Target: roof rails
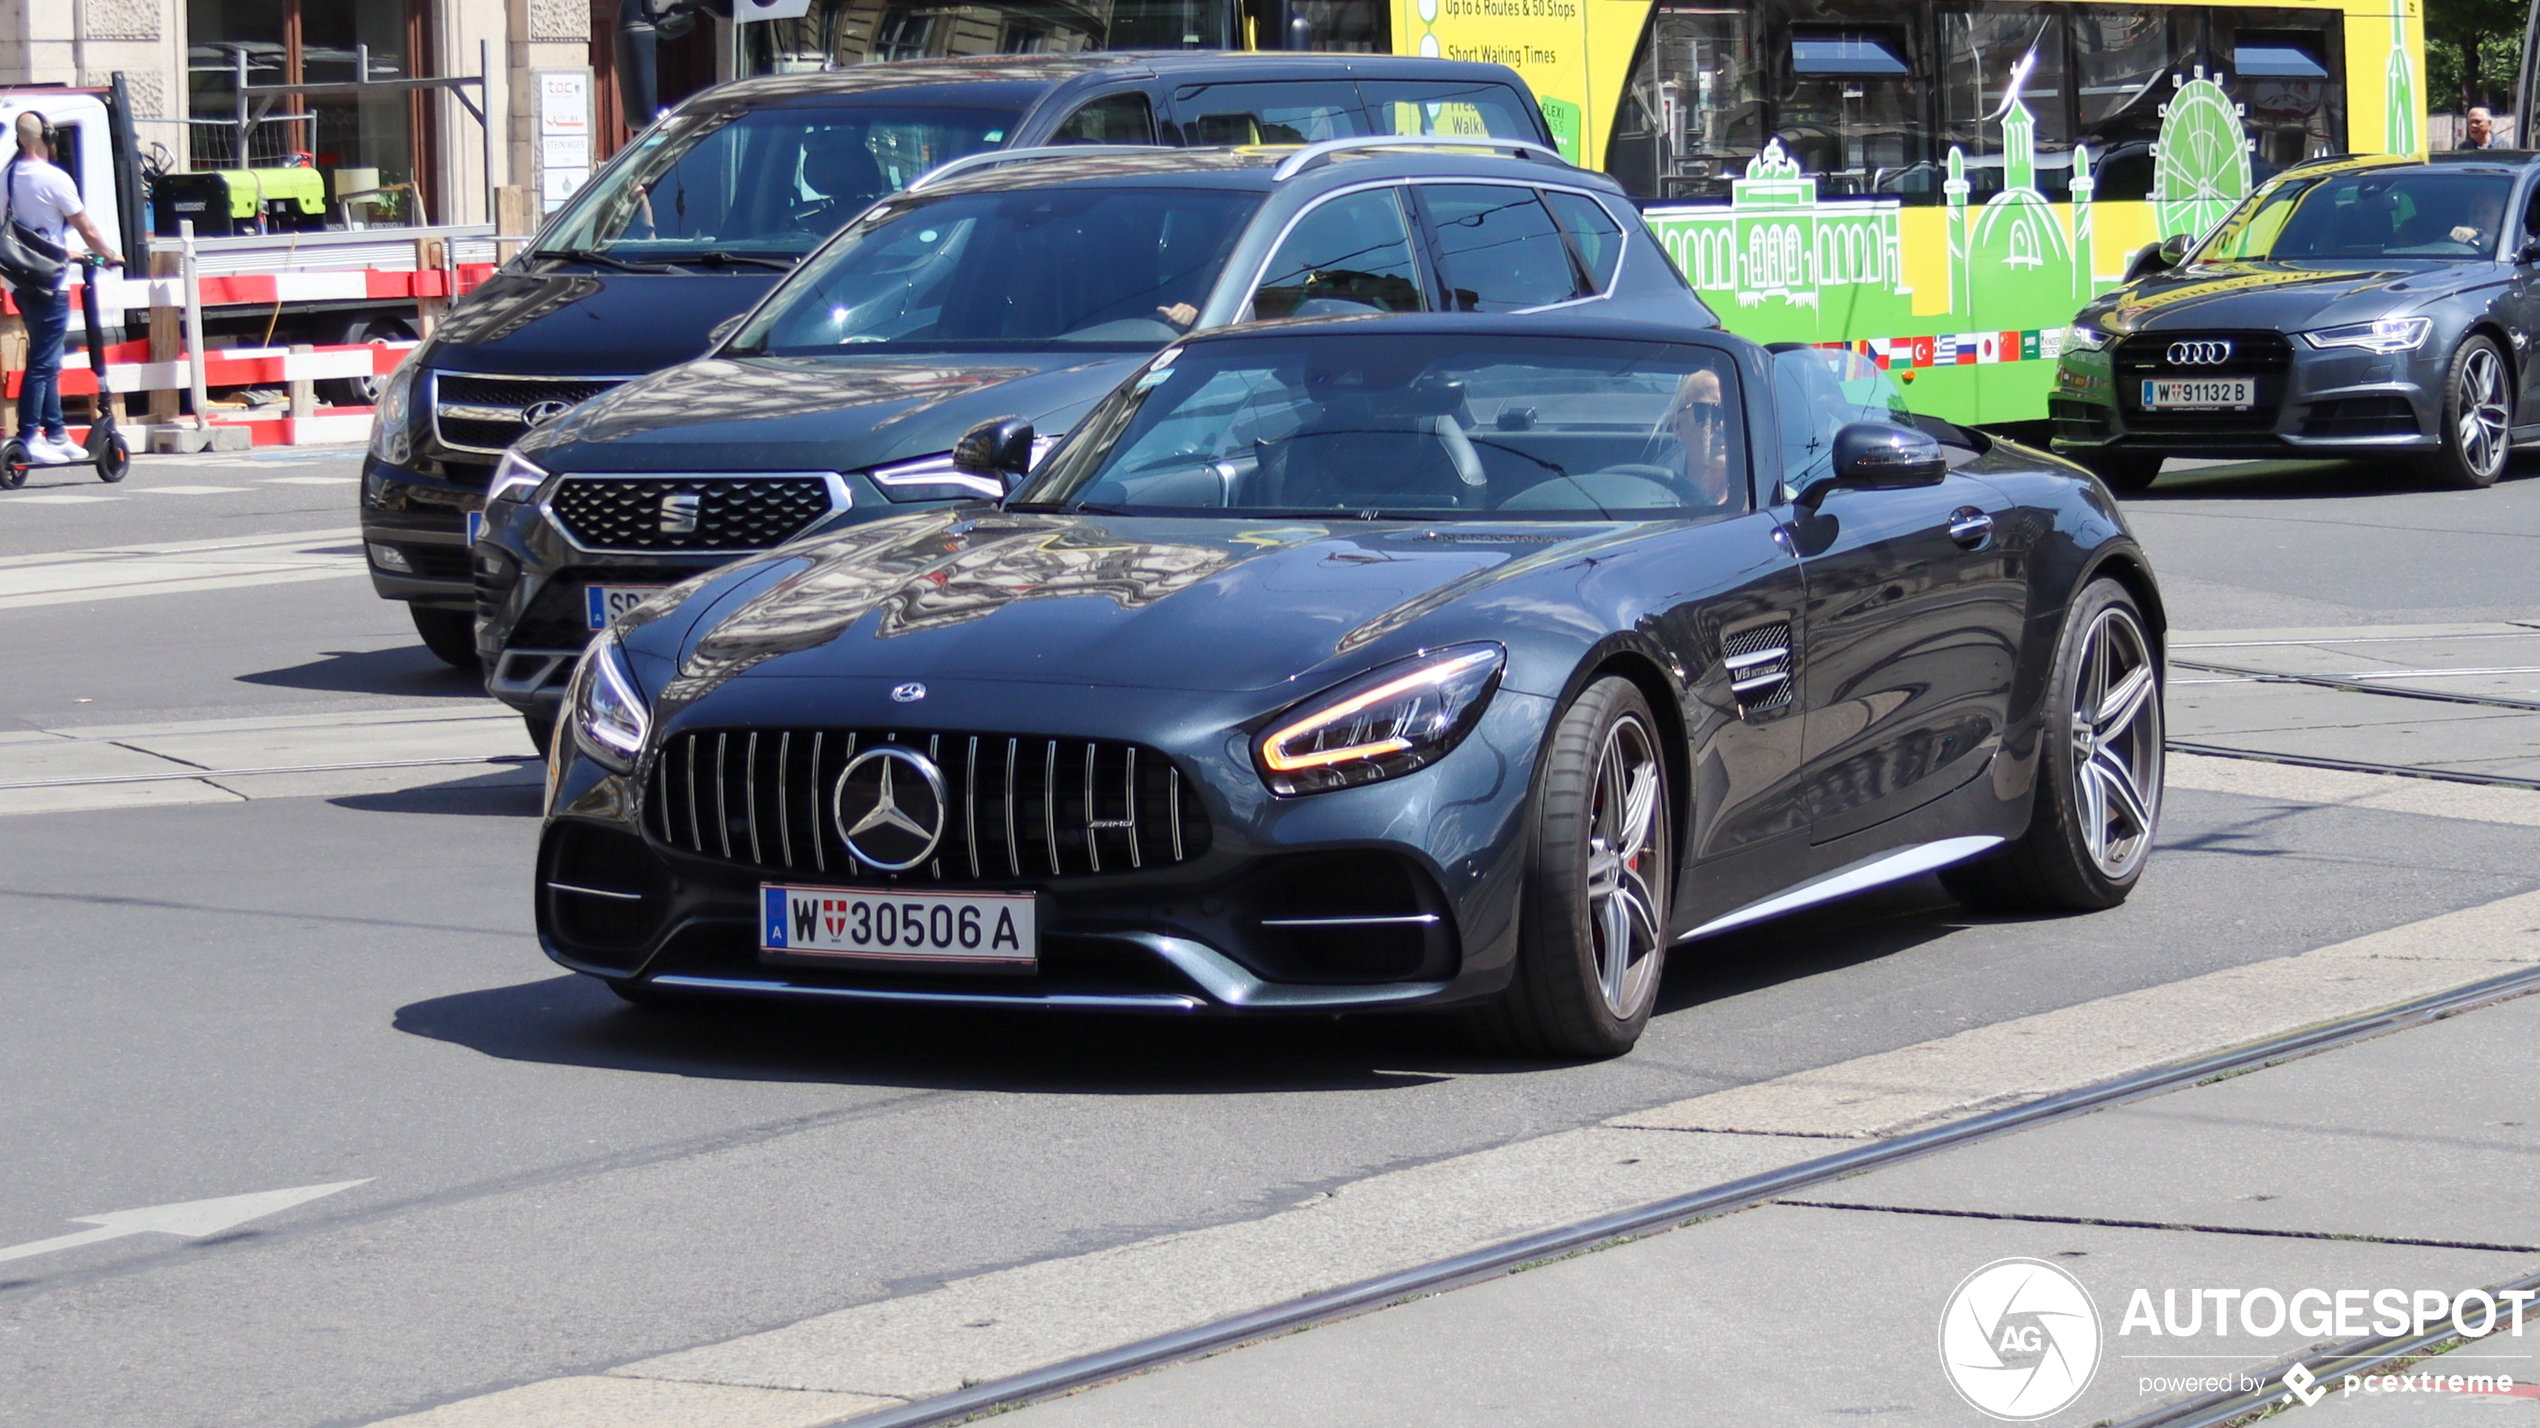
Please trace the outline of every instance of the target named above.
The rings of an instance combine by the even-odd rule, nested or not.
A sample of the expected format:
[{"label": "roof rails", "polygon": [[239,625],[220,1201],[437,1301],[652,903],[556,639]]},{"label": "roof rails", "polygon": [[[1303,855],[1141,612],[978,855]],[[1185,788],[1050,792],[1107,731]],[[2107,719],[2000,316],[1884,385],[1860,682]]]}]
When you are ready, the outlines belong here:
[{"label": "roof rails", "polygon": [[1500,150],[1521,156],[1537,156],[1567,167],[1567,163],[1555,149],[1535,141],[1482,137],[1444,136],[1365,135],[1329,140],[1308,145],[1281,162],[1273,173],[1273,182],[1284,181],[1312,164],[1344,151],[1404,148],[1482,148]]},{"label": "roof rails", "polygon": [[916,192],[939,184],[960,174],[1005,163],[1098,154],[1175,152],[1167,146],[1143,145],[1070,144],[984,151],[956,158],[925,172],[905,187],[904,192]]}]

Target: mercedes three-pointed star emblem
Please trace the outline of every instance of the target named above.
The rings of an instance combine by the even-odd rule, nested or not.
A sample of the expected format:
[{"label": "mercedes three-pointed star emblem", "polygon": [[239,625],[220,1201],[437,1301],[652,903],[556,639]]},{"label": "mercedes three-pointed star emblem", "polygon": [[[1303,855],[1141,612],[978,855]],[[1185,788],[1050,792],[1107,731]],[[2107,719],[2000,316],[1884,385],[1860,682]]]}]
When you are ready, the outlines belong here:
[{"label": "mercedes three-pointed star emblem", "polygon": [[899,872],[914,868],[931,856],[940,842],[948,811],[948,793],[938,766],[922,754],[892,744],[869,749],[850,761],[840,775],[833,791],[833,814],[841,837],[851,852],[864,863],[884,871]]}]

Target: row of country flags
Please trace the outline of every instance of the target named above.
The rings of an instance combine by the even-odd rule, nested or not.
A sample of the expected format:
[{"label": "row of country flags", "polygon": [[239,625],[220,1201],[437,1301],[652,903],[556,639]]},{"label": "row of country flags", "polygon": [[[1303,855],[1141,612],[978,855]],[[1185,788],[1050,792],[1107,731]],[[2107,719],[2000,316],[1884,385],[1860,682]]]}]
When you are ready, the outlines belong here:
[{"label": "row of country flags", "polygon": [[1929,335],[1909,338],[1870,338],[1815,344],[1825,348],[1850,350],[1865,356],[1881,368],[1975,365],[2058,359],[2065,328],[2054,329]]}]

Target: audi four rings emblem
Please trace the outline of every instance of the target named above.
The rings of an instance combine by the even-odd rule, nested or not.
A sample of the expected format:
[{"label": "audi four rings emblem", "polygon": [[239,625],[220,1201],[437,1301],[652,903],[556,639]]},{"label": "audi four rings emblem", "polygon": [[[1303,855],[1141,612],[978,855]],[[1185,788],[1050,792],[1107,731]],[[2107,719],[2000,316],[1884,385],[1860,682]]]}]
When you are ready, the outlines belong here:
[{"label": "audi four rings emblem", "polygon": [[529,404],[521,408],[520,415],[524,423],[532,427],[541,425],[563,414],[573,404],[557,399],[546,399]]},{"label": "audi four rings emblem", "polygon": [[933,761],[913,750],[885,744],[855,756],[840,774],[833,792],[833,817],[843,842],[858,859],[883,871],[900,872],[916,867],[933,854],[942,837],[950,803],[944,778]]},{"label": "audi four rings emblem", "polygon": [[2234,346],[2227,340],[2174,341],[2166,350],[2166,361],[2171,366],[2214,365],[2228,361]]}]

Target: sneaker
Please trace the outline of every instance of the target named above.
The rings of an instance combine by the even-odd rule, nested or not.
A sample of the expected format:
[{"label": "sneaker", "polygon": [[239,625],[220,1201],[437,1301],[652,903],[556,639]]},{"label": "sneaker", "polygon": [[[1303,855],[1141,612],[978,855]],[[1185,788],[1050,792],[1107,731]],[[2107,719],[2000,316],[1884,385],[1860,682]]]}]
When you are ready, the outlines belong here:
[{"label": "sneaker", "polygon": [[51,465],[83,463],[91,459],[87,450],[69,440],[66,433],[60,436],[39,433],[28,443],[30,455],[42,464]]}]

